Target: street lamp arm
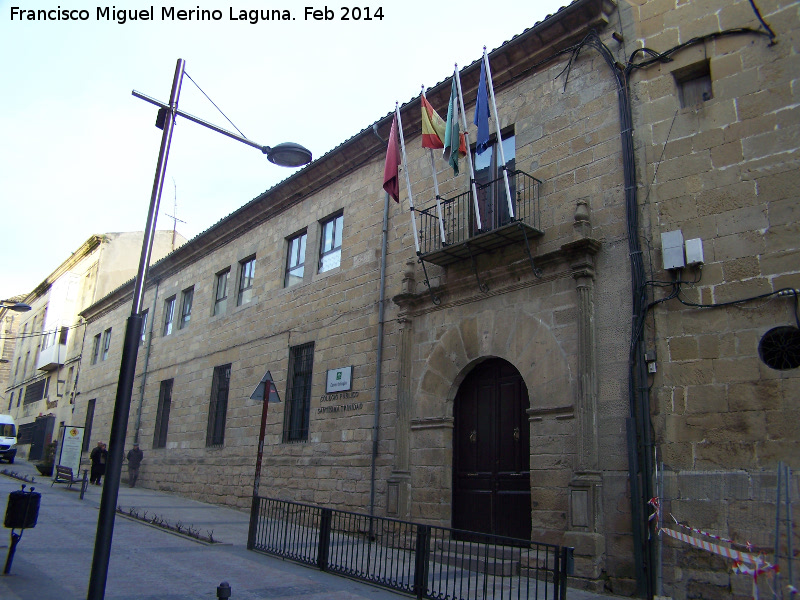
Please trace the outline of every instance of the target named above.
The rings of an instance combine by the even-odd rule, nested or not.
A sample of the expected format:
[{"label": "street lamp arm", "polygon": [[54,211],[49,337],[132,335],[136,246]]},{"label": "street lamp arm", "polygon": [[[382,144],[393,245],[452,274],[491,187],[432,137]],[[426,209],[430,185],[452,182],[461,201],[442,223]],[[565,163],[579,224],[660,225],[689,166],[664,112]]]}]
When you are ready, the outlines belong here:
[{"label": "street lamp arm", "polygon": [[[179,109],[175,109],[175,114],[233,139],[260,150],[265,154],[271,149],[267,146],[264,146],[213,124],[183,111]],[[152,104],[160,108],[169,109],[169,105],[143,94],[133,89],[132,96],[136,97]]]}]

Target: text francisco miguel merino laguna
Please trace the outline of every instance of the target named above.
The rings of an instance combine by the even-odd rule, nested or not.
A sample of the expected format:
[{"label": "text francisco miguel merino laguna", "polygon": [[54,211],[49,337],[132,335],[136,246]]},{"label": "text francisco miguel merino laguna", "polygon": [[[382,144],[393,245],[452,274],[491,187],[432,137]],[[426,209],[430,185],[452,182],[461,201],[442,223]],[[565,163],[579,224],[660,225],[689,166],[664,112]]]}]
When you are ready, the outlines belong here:
[{"label": "text francisco miguel merino laguna", "polygon": [[[223,19],[223,11],[216,9],[193,9],[187,10],[164,6],[160,7],[160,14],[154,11],[154,7],[135,9],[118,9],[114,6],[95,8],[95,21],[114,21],[121,25],[131,21],[154,21],[157,14],[164,21],[219,21]],[[59,6],[55,9],[28,9],[12,6],[10,12],[10,21],[86,21],[91,19],[91,12],[86,9],[72,9]],[[306,6],[303,10],[303,19],[320,21],[343,20],[367,21],[383,19],[383,8],[378,6],[374,8],[364,7],[352,8],[342,7],[336,12],[325,5],[322,9]],[[244,21],[255,24],[261,21],[286,21],[295,19],[289,9],[237,9],[228,6],[228,21]]]}]

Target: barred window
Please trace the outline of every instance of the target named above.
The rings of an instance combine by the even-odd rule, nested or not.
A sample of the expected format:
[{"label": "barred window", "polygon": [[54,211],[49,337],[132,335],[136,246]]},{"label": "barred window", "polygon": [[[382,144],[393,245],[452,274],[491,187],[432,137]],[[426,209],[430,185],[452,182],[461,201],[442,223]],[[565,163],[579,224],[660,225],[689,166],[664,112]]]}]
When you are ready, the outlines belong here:
[{"label": "barred window", "polygon": [[287,389],[284,422],[284,442],[290,442],[307,441],[308,437],[314,346],[313,342],[291,348],[287,382]]},{"label": "barred window", "polygon": [[171,399],[174,379],[169,379],[161,382],[153,442],[153,448],[162,448],[166,447],[166,443],[171,405]]},{"label": "barred window", "polygon": [[212,383],[212,387],[209,408],[207,435],[206,446],[218,446],[224,444],[224,438],[230,379],[231,364],[215,367]]}]

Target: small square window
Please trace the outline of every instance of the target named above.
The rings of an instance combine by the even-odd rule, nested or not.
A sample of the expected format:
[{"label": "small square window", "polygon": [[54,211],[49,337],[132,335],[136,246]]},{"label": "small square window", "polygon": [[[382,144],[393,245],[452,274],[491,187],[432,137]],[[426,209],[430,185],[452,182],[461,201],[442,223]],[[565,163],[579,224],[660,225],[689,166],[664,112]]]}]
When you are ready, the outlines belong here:
[{"label": "small square window", "polygon": [[240,262],[240,272],[237,305],[242,305],[249,302],[252,297],[252,292],[254,275],[255,257],[251,257]]},{"label": "small square window", "polygon": [[289,287],[298,283],[302,282],[304,274],[304,266],[307,236],[306,232],[303,233],[289,239],[288,244],[288,253],[284,286]]},{"label": "small square window", "polygon": [[700,62],[684,67],[673,72],[673,76],[676,82],[678,88],[680,104],[682,108],[699,105],[713,98],[712,83],[711,79],[709,61],[705,60]]},{"label": "small square window", "polygon": [[343,225],[343,214],[340,214],[322,223],[322,236],[320,248],[320,253],[319,272],[324,272],[339,267],[341,260],[342,235]]}]

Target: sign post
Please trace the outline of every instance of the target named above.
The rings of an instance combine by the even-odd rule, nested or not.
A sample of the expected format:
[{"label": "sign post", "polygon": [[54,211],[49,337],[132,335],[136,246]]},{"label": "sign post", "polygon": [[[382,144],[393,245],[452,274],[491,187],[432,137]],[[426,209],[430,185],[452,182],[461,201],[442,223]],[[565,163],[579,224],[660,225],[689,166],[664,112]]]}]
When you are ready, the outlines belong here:
[{"label": "sign post", "polygon": [[263,401],[261,422],[256,465],[255,469],[252,501],[247,548],[253,549],[255,541],[255,533],[257,524],[258,508],[258,493],[260,485],[260,480],[266,427],[269,402],[281,402],[269,369],[262,378],[250,397],[250,399]]}]

